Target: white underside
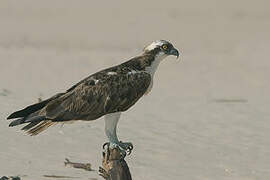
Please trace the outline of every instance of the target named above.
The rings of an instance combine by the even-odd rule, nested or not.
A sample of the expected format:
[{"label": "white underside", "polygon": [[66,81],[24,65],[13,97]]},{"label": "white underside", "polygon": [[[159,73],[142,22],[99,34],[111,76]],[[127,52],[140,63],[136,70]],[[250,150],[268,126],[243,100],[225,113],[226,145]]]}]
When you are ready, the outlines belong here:
[{"label": "white underside", "polygon": [[150,74],[151,76],[151,81],[149,87],[146,92],[145,94],[147,94],[152,90],[154,81],[154,75],[160,63],[163,59],[167,57],[167,55],[163,53],[156,55],[156,57],[154,61],[152,62],[151,66],[145,68],[146,72]]}]

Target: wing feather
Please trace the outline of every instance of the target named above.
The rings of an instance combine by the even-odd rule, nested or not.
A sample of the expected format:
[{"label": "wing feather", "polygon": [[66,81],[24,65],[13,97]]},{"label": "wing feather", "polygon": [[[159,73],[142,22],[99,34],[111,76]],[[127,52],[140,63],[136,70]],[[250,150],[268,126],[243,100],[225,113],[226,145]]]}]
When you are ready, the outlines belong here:
[{"label": "wing feather", "polygon": [[93,120],[98,118],[106,114],[122,111],[126,111],[133,105],[144,95],[147,90],[149,86],[151,81],[151,77],[148,73],[144,72],[131,73],[123,72],[118,72],[114,75],[108,75],[104,72],[103,74],[96,74],[96,76],[91,76],[78,85],[61,97],[50,103],[41,111],[40,115],[44,115],[53,121],[85,120]]},{"label": "wing feather", "polygon": [[30,123],[21,129],[28,132],[29,134],[34,135],[38,134],[53,125],[58,123],[58,122],[78,120],[93,120],[110,113],[129,110],[128,109],[132,106],[145,94],[148,89],[151,82],[151,75],[145,72],[145,66],[154,60],[154,56],[147,55],[135,57],[117,66],[111,67],[93,74],[79,82],[63,93],[60,93],[48,99],[36,104],[27,107],[22,110],[12,113],[7,119],[15,119],[10,124],[10,126],[21,125],[19,124]]}]

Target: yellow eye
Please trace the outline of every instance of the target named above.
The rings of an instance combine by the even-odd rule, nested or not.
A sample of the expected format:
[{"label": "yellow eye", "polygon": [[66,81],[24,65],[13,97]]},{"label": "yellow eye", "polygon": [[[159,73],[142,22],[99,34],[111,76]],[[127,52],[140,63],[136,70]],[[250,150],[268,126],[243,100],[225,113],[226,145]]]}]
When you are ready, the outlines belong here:
[{"label": "yellow eye", "polygon": [[163,45],[162,48],[165,50],[167,50],[168,46],[167,45]]}]

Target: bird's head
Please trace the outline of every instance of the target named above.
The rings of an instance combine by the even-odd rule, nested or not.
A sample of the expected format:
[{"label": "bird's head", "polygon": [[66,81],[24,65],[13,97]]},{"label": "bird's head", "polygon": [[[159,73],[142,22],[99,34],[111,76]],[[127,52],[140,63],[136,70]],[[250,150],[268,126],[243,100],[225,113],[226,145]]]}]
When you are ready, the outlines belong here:
[{"label": "bird's head", "polygon": [[170,55],[173,55],[177,57],[177,58],[179,57],[179,53],[177,49],[169,42],[164,40],[159,40],[152,42],[152,43],[144,48],[144,53],[150,53],[158,57],[164,58]]}]

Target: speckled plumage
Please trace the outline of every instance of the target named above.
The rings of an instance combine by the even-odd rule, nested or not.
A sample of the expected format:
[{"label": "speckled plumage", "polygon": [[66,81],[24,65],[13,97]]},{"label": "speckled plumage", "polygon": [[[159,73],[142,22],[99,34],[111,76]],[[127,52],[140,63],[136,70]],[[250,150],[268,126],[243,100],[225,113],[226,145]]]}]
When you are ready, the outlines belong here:
[{"label": "speckled plumage", "polygon": [[[33,135],[37,134],[37,131],[45,130],[45,127],[50,126],[56,122],[60,122],[74,120],[94,120],[106,114],[117,112],[125,111],[137,102],[141,96],[143,96],[149,86],[151,81],[151,77],[148,73],[144,71],[145,67],[150,64],[154,57],[149,54],[147,55],[139,56],[119,65],[100,71],[84,79],[69,89],[65,93],[61,93],[49,99],[28,107],[20,111],[15,112],[9,116],[9,119],[24,116],[22,119],[25,123],[27,119],[34,117],[43,117],[43,121],[33,121],[22,130],[28,130],[29,133]],[[36,111],[35,107],[39,108],[44,106]],[[34,111],[32,113],[30,109]]]},{"label": "speckled plumage", "polygon": [[[126,111],[132,106],[145,94],[151,90],[153,83],[153,75],[160,61],[170,54],[169,49],[162,50],[161,46],[165,43],[168,48],[175,50],[169,42],[165,41],[160,41],[160,43],[155,42],[147,47],[142,55],[133,58],[119,65],[102,70],[89,76],[73,86],[64,93],[60,93],[48,99],[15,112],[10,115],[7,119],[15,119],[10,124],[10,126],[14,126],[26,123],[30,123],[25,126],[21,129],[27,131],[30,135],[35,135],[43,131],[49,127],[59,122],[66,122],[80,120],[88,121],[97,119],[105,115]],[[116,126],[121,113],[118,113],[117,118],[113,118],[117,121],[114,126]]]}]

